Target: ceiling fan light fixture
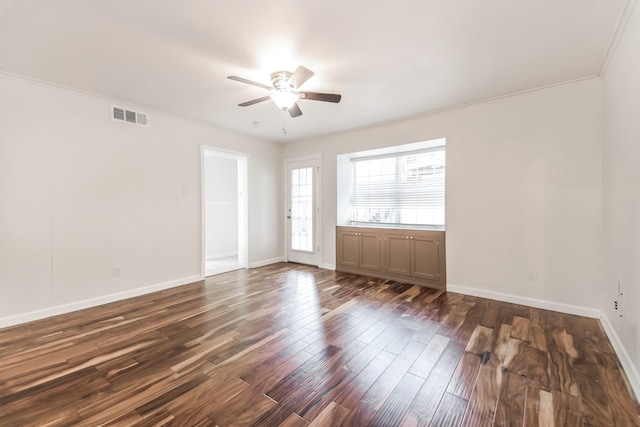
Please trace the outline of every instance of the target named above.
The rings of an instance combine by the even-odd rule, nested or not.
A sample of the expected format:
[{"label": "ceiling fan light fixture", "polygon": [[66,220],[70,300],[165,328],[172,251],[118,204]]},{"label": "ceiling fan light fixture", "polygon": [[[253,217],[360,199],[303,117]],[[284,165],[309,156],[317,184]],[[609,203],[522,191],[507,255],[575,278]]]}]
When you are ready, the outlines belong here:
[{"label": "ceiling fan light fixture", "polygon": [[279,71],[271,74],[272,87],[264,84],[236,76],[228,76],[229,79],[259,87],[269,91],[269,95],[238,104],[242,108],[266,101],[271,99],[277,107],[284,111],[288,111],[289,115],[293,118],[299,117],[303,114],[297,102],[299,100],[323,101],[324,102],[339,103],[341,99],[341,94],[320,93],[318,92],[299,91],[301,85],[314,75],[314,72],[303,66],[298,66],[293,73],[286,71]]},{"label": "ceiling fan light fixture", "polygon": [[272,89],[271,92],[270,97],[277,106],[281,109],[285,111],[292,107],[298,100],[299,96],[297,92],[292,90],[284,90]]}]

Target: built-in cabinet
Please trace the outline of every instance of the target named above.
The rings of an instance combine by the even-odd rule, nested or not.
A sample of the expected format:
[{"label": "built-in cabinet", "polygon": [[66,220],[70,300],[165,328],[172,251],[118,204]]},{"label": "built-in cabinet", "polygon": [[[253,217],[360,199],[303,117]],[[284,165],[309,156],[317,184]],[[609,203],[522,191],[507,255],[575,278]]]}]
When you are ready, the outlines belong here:
[{"label": "built-in cabinet", "polygon": [[371,232],[367,230],[358,230],[348,229],[342,231],[339,235],[337,253],[338,263],[348,268],[355,269],[361,269],[369,271],[382,271],[382,243],[380,234],[376,232]]},{"label": "built-in cabinet", "polygon": [[419,230],[391,228],[345,227],[338,226],[336,230],[336,270],[401,281],[409,283],[444,289],[446,285],[445,232],[438,230]]}]

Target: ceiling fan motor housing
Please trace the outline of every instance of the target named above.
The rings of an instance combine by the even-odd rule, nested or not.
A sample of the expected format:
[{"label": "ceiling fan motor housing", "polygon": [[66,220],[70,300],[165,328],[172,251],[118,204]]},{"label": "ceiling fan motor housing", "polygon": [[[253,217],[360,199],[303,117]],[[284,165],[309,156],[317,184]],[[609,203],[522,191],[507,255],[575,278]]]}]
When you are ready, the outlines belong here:
[{"label": "ceiling fan motor housing", "polygon": [[294,85],[289,81],[293,73],[286,71],[279,71],[271,74],[271,79],[273,87],[277,90],[281,90],[294,89]]},{"label": "ceiling fan motor housing", "polygon": [[278,107],[285,111],[292,107],[299,98],[298,92],[291,79],[292,73],[285,71],[279,71],[271,74],[271,78],[273,89],[271,92],[271,98]]}]

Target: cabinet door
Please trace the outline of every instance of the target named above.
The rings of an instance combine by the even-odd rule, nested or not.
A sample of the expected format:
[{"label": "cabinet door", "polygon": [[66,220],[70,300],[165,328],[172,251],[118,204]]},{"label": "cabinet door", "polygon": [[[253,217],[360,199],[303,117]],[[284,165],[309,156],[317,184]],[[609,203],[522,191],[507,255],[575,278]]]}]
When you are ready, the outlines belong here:
[{"label": "cabinet door", "polygon": [[370,270],[381,271],[382,267],[381,258],[381,238],[379,233],[360,233],[360,268]]},{"label": "cabinet door", "polygon": [[357,268],[359,265],[359,236],[354,232],[339,232],[337,236],[337,264],[346,267]]},{"label": "cabinet door", "polygon": [[427,236],[414,236],[410,239],[411,245],[411,275],[414,277],[432,280],[439,280],[440,276],[439,267],[440,263],[439,256],[439,238]]},{"label": "cabinet door", "polygon": [[390,274],[395,274],[399,275],[410,276],[411,272],[411,258],[410,253],[411,249],[410,240],[410,236],[405,235],[385,234],[385,271]]}]

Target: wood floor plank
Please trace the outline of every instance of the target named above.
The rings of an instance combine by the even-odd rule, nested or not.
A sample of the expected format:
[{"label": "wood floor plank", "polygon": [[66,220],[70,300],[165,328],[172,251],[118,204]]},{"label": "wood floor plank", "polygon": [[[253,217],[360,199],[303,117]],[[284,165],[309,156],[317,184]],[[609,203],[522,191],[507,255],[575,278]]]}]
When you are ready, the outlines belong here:
[{"label": "wood floor plank", "polygon": [[430,425],[432,427],[454,427],[461,426],[463,421],[464,416],[467,405],[467,401],[446,392],[440,404]]},{"label": "wood floor plank", "polygon": [[167,403],[166,406],[170,413],[175,414],[178,422],[184,425],[196,424],[209,417],[207,415],[213,412],[220,407],[225,405],[246,389],[248,385],[239,379],[233,381],[221,388],[212,386],[213,381],[209,378],[200,384],[188,391]]},{"label": "wood floor plank", "polygon": [[562,426],[580,425],[582,418],[580,410],[580,402],[579,398],[565,394],[559,391],[554,390],[552,393],[554,420],[555,425]]},{"label": "wood floor plank", "polygon": [[527,350],[527,374],[529,380],[538,385],[539,388],[546,391],[552,391],[552,374],[550,364],[550,356],[547,352],[543,352],[530,346]]},{"label": "wood floor plank", "polygon": [[502,381],[502,371],[497,358],[493,358],[480,368],[475,385],[470,397],[468,406],[464,420],[464,424],[469,425],[492,425],[495,414],[495,411],[498,400],[500,388]]},{"label": "wood floor plank", "polygon": [[526,393],[527,386],[525,376],[510,372],[505,372],[502,383],[494,420],[494,425],[503,427],[506,426],[523,426],[525,409]]},{"label": "wood floor plank", "polygon": [[531,326],[529,332],[530,342],[530,346],[536,349],[544,352],[548,351],[546,343],[545,330],[539,327]]},{"label": "wood floor plank", "polygon": [[471,335],[471,337],[464,350],[464,351],[480,355],[489,349],[489,340],[493,332],[493,328],[488,328],[484,326],[477,326]]},{"label": "wood floor plank", "polygon": [[352,425],[367,425],[372,421],[373,417],[380,409],[383,404],[418,357],[421,355],[425,345],[416,341],[412,341],[401,354],[397,356],[368,389],[361,399],[357,407],[351,409],[348,419],[347,424]]},{"label": "wood floor plank", "polygon": [[445,394],[447,384],[450,380],[450,377],[441,374],[434,370],[425,381],[408,408],[406,413],[401,423],[403,425],[429,425],[433,418],[439,405]]},{"label": "wood floor plank", "polygon": [[359,405],[362,398],[370,387],[393,361],[397,357],[391,353],[381,351],[359,374],[355,376],[354,380],[336,397],[335,402],[350,410],[356,409]]},{"label": "wood floor plank", "polygon": [[305,427],[309,425],[309,423],[305,419],[294,413],[289,416],[283,423],[279,424],[279,426],[277,427]]},{"label": "wood floor plank", "polygon": [[271,409],[277,406],[277,403],[262,393],[254,389],[249,387],[242,392],[219,407],[216,408],[209,413],[208,417],[218,425],[252,425],[261,416]]},{"label": "wood floor plank", "polygon": [[508,342],[507,349],[503,366],[509,371],[523,376],[527,375],[527,343],[515,338],[510,338]]},{"label": "wood floor plank", "polygon": [[372,422],[371,426],[395,426],[400,424],[413,400],[425,381],[424,379],[410,373],[406,373],[391,394],[376,414]]},{"label": "wood floor plank", "polygon": [[524,420],[523,426],[528,427],[536,427],[544,425],[543,421],[540,418],[541,410],[540,393],[541,391],[538,385],[534,383],[528,382],[527,384],[525,405]]},{"label": "wood floor plank", "polygon": [[593,372],[593,366],[582,364],[575,364],[572,368],[571,375],[578,387],[581,400],[582,423],[586,426],[593,426],[599,423],[604,426],[609,427],[614,425],[614,421],[609,402],[610,398],[605,391],[603,385],[600,381],[594,381]]},{"label": "wood floor plank", "polygon": [[529,333],[530,319],[517,316],[514,316],[512,326],[511,333],[511,337],[523,341],[529,341]]},{"label": "wood floor plank", "polygon": [[[554,408],[553,393],[540,389],[538,395],[538,426],[547,426],[552,427],[556,425],[555,423]],[[557,409],[561,411],[561,408]]]},{"label": "wood floor plank", "polygon": [[610,408],[615,422],[619,425],[627,425],[635,427],[640,426],[640,406],[637,401],[626,398],[627,394],[623,392],[627,389],[628,385],[621,374],[619,369],[599,366],[597,369],[600,374],[599,377],[603,379],[603,387],[609,399]]},{"label": "wood floor plank", "polygon": [[468,401],[475,384],[481,364],[481,356],[468,352],[464,352],[452,377],[447,389],[448,392],[463,399]]},{"label": "wood floor plank", "polygon": [[350,411],[334,402],[331,402],[315,419],[309,426],[315,427],[330,426],[340,426],[348,415]]},{"label": "wood floor plank", "polygon": [[431,371],[433,369],[450,342],[450,339],[441,335],[436,334],[424,349],[412,366],[409,372],[415,375],[426,379]]},{"label": "wood floor plank", "polygon": [[278,262],[261,268],[228,272],[195,283],[0,330],[0,426],[113,425],[141,426],[160,425],[213,426],[221,425],[292,426],[318,425],[451,426],[523,425],[528,426],[640,426],[640,409],[613,348],[598,319],[590,319],[397,282]]}]

